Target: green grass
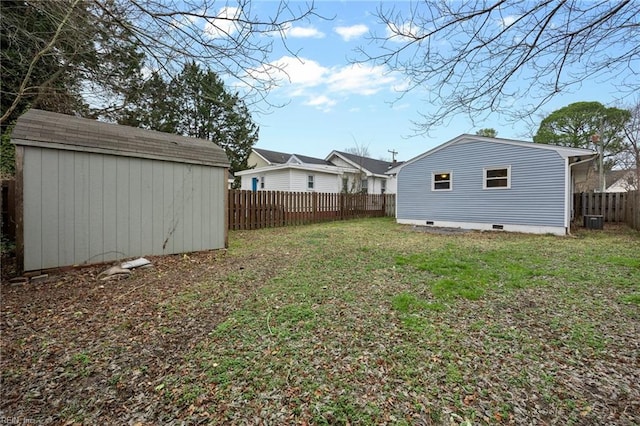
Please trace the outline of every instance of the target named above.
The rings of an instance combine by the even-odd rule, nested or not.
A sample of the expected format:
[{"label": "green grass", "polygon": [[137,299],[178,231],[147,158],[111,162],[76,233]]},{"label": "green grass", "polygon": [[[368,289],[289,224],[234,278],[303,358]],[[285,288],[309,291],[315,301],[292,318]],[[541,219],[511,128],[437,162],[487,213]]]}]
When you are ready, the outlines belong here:
[{"label": "green grass", "polygon": [[[393,416],[398,424],[411,424],[414,419],[480,419],[480,423],[501,423],[517,414],[509,395],[518,389],[548,401],[557,413],[580,417],[573,399],[559,396],[554,372],[598,357],[618,344],[615,338],[605,337],[615,333],[611,315],[636,319],[640,281],[638,233],[623,230],[616,233],[585,233],[573,238],[500,233],[474,233],[452,236],[418,233],[384,218],[246,233],[231,233],[230,255],[258,250],[268,256],[287,256],[286,264],[259,289],[256,299],[247,302],[202,342],[200,367],[217,390],[216,401],[245,400],[248,395],[264,397],[290,389],[291,412],[316,424],[375,423]],[[505,383],[487,389],[485,379]],[[179,398],[191,400],[191,387]],[[402,415],[404,409],[414,413],[413,420]],[[540,368],[551,357],[553,367]],[[234,278],[231,285],[242,285],[242,281]],[[381,404],[390,397],[394,404]],[[393,381],[402,381],[401,391]]]},{"label": "green grass", "polygon": [[[640,233],[621,228],[566,237],[491,232],[444,235],[419,232],[388,219],[369,219],[285,228],[231,232],[229,252],[214,265],[194,265],[194,281],[156,302],[154,316],[163,320],[156,334],[167,339],[182,330],[184,318],[193,321],[193,311],[225,308],[218,322],[197,325],[204,331],[187,345],[169,370],[149,379],[150,392],[177,411],[166,415],[189,419],[186,423],[233,424],[260,422],[267,424],[563,424],[598,424],[602,418],[620,418],[620,424],[639,423],[640,415],[629,408],[640,395],[637,372],[631,365],[637,354],[637,331],[640,325]],[[97,377],[95,354],[78,352],[69,358],[69,368],[82,369]],[[620,389],[617,404],[603,406],[607,389]],[[115,331],[129,334],[137,325],[122,319]],[[128,375],[111,373],[112,386],[125,383]]]}]

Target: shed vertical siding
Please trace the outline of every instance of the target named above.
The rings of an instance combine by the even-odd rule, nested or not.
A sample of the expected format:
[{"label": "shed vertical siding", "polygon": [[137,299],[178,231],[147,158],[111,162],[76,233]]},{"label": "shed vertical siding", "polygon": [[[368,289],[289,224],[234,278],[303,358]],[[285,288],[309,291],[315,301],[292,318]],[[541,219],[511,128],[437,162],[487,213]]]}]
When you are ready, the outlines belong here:
[{"label": "shed vertical siding", "polygon": [[[74,250],[72,255],[66,260],[65,264],[67,265],[75,263],[75,259],[88,259],[90,251],[89,238],[90,224],[89,220],[90,214],[90,157],[89,153],[74,152],[72,169],[74,173],[72,177],[67,177],[73,184],[73,192],[74,196],[73,213],[74,226],[69,239],[73,237]],[[59,185],[63,186],[64,182]]]},{"label": "shed vertical siding", "polygon": [[[555,151],[479,141],[472,141],[448,146],[403,167],[398,175],[397,219],[481,223],[563,227],[565,223],[564,211],[565,181],[565,160]],[[511,166],[511,189],[483,189],[483,168]],[[431,191],[432,172],[452,171],[452,191]]]},{"label": "shed vertical siding", "polygon": [[140,223],[139,229],[140,253],[154,253],[154,237],[153,233],[156,214],[154,206],[154,191],[155,187],[153,179],[153,162],[149,161],[142,161],[140,164]]},{"label": "shed vertical siding", "polygon": [[[40,242],[43,236],[42,225],[42,215],[46,213],[42,211],[42,195],[43,191],[42,174],[42,150],[36,150],[35,152],[24,152],[23,183],[23,187],[31,189],[23,192],[24,226],[23,224],[25,269],[29,269],[27,262],[38,265],[42,263],[42,246]],[[34,206],[37,211],[32,211],[28,210],[28,206]],[[31,151],[26,148],[25,151]]]},{"label": "shed vertical siding", "polygon": [[[59,208],[57,217],[59,222],[58,228],[59,232],[58,237],[58,253],[59,259],[67,264],[72,264],[74,259],[75,247],[74,229],[75,227],[75,190],[71,191],[59,191]],[[64,187],[65,182],[73,181],[74,177],[74,156],[70,155],[58,155],[60,173],[58,181],[58,188]]]},{"label": "shed vertical siding", "polygon": [[32,147],[24,147],[24,187],[30,189],[23,194],[24,227],[23,231],[25,270],[36,270],[68,265],[105,262],[129,257],[166,254],[224,247],[224,225],[226,177],[224,168],[146,159]]}]

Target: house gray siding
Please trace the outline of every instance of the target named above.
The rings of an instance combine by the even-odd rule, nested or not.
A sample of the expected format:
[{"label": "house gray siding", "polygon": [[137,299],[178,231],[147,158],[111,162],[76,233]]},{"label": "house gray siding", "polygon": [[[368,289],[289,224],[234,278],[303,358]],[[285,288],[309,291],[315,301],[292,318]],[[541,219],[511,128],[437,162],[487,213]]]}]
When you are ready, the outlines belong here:
[{"label": "house gray siding", "polygon": [[25,191],[23,197],[24,225],[24,270],[36,270],[69,265],[90,264],[146,255],[158,255],[221,248],[225,245],[225,214],[226,168],[94,153],[25,146],[23,179]]},{"label": "house gray siding", "polygon": [[[403,167],[398,174],[397,219],[480,223],[563,227],[565,218],[565,161],[556,151],[480,141],[471,141],[447,146]],[[483,189],[483,168],[500,166],[511,166],[511,189]],[[452,172],[452,191],[431,191],[432,172]]]}]

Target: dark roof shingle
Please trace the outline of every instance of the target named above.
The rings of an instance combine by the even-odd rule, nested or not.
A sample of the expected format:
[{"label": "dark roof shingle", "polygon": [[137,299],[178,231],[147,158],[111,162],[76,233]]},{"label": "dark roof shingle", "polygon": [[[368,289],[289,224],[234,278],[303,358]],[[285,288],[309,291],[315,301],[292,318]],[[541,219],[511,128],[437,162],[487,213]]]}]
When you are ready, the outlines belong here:
[{"label": "dark roof shingle", "polygon": [[155,159],[197,164],[228,167],[229,162],[224,150],[211,141],[103,122],[34,109],[30,110],[18,118],[12,133],[12,141],[17,145],[46,147],[77,151],[83,151],[143,158]]},{"label": "dark roof shingle", "polygon": [[253,150],[262,156],[267,161],[272,164],[286,164],[293,155],[297,158],[304,163],[309,164],[313,164],[332,165],[323,159],[297,154],[293,154],[274,151],[266,150],[265,149],[253,148]]},{"label": "dark roof shingle", "polygon": [[375,174],[379,174],[381,175],[388,171],[390,168],[398,166],[400,162],[393,163],[388,161],[378,160],[349,153],[339,151],[335,151],[335,152],[348,159],[357,165]]}]

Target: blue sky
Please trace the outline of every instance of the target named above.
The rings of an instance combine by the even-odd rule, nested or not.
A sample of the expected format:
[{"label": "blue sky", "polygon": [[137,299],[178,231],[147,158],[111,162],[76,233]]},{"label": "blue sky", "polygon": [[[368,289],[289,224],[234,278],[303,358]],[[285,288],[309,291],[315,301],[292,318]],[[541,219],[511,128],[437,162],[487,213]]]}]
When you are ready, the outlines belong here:
[{"label": "blue sky", "polygon": [[[532,128],[524,123],[516,125],[494,114],[485,122],[474,125],[462,116],[455,117],[449,122],[431,131],[429,135],[415,136],[411,121],[420,120],[420,112],[428,111],[429,107],[424,100],[424,94],[417,90],[400,97],[406,82],[402,75],[371,65],[352,65],[349,60],[357,57],[356,48],[367,48],[369,32],[384,34],[385,30],[374,14],[380,2],[358,1],[315,1],[317,13],[332,20],[313,18],[309,21],[295,23],[286,30],[286,41],[290,50],[298,53],[296,58],[276,41],[270,60],[287,70],[279,76],[280,85],[268,94],[268,102],[285,106],[270,109],[270,114],[254,113],[253,117],[260,127],[260,138],[255,147],[325,158],[333,149],[342,150],[358,145],[366,147],[373,158],[391,159],[390,150],[398,151],[398,160],[407,160],[463,133],[475,133],[479,128],[488,127],[496,129],[499,137],[530,140]],[[612,86],[616,81],[585,81],[577,92],[559,95],[545,106],[541,113],[546,114],[573,102],[597,100],[604,104],[613,106],[615,99]],[[396,2],[396,6],[409,5],[409,2]]]}]

